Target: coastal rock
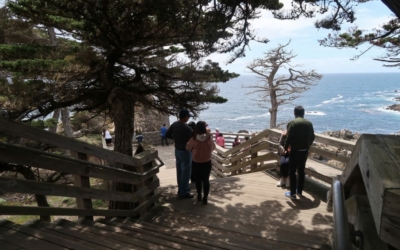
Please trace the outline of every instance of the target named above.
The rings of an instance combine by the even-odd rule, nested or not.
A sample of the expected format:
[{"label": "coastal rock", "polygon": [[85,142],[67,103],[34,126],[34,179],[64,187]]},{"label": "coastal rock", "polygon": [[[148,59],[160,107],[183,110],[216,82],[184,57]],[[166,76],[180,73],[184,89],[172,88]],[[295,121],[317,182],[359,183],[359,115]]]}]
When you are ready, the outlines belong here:
[{"label": "coastal rock", "polygon": [[400,113],[400,104],[394,104],[386,108],[388,110],[399,111]]},{"label": "coastal rock", "polygon": [[[343,130],[333,131],[329,131],[322,133],[324,134],[333,137],[346,140],[353,141],[357,141],[357,140],[361,135],[358,133],[353,133],[352,131],[345,129],[341,129]],[[351,155],[351,151],[342,148],[338,148],[320,143],[316,143],[313,145],[319,148],[339,154],[346,156],[350,156]],[[343,169],[345,165],[342,163],[329,159],[317,154],[312,154],[312,157],[317,160],[325,162],[329,164],[334,165],[339,168]]]},{"label": "coastal rock", "polygon": [[343,130],[335,131],[328,131],[323,133],[323,134],[328,135],[332,137],[338,138],[346,140],[355,141],[360,137],[360,134],[358,133],[353,133],[352,131],[345,129],[341,129]]}]

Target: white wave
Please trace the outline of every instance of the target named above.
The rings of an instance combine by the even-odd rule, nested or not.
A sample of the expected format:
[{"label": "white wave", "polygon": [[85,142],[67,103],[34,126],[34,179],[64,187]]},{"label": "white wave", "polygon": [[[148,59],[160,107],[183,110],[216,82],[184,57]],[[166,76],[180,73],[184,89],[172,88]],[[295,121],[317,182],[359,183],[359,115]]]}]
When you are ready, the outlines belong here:
[{"label": "white wave", "polygon": [[266,114],[259,115],[256,117],[266,117],[271,115],[268,113],[264,113]]},{"label": "white wave", "polygon": [[320,116],[324,116],[327,115],[323,112],[319,111],[306,111],[305,114],[308,115]]},{"label": "white wave", "polygon": [[329,100],[323,101],[322,104],[332,103],[333,102],[337,102],[338,100],[343,98],[343,96],[342,95],[338,95],[338,97],[333,98]]},{"label": "white wave", "polygon": [[359,111],[371,114],[376,114],[382,111],[378,109],[379,110],[375,109],[369,109],[361,108],[363,109],[358,109]]},{"label": "white wave", "polygon": [[254,116],[240,116],[242,117],[232,118],[227,118],[223,120],[234,121],[249,119],[254,118]]}]

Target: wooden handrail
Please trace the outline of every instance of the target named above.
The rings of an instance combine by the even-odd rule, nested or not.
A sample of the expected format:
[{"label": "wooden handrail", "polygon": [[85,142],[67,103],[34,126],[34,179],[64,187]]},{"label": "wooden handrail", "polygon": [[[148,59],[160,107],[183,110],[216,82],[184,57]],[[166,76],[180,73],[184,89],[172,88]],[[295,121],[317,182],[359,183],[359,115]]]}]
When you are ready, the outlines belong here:
[{"label": "wooden handrail", "polygon": [[4,117],[0,117],[0,131],[6,132],[18,136],[36,141],[45,143],[59,147],[86,154],[94,156],[114,162],[117,162],[133,166],[140,166],[152,161],[154,158],[150,155],[146,157],[133,157],[113,151],[105,149],[71,138],[66,137],[55,133],[50,133],[44,130],[37,128],[31,126],[20,122],[13,121]]},{"label": "wooden handrail", "polygon": [[0,141],[0,161],[5,162],[23,165],[39,167],[44,169],[56,171],[64,173],[81,175],[121,182],[131,184],[139,184],[139,179],[136,173],[122,169],[115,168],[67,157],[55,154],[47,153],[43,151],[26,147],[16,146],[16,145],[1,143]]},{"label": "wooden handrail", "polygon": [[43,182],[26,180],[12,178],[8,178],[0,177],[0,191],[4,192],[23,193],[43,195],[60,196],[73,197],[78,198],[97,199],[114,200],[119,201],[136,202],[138,199],[136,195],[131,193],[116,192],[112,191],[89,188],[72,186],[66,185]]}]

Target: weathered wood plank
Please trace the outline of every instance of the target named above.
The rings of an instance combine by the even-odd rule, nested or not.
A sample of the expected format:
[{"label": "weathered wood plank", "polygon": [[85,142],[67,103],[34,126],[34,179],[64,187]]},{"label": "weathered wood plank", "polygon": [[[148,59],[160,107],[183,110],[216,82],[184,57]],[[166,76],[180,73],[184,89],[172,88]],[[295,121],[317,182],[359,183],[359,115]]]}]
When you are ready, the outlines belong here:
[{"label": "weathered wood plank", "polygon": [[87,250],[91,250],[94,248],[87,247],[78,243],[75,241],[66,240],[64,237],[55,236],[51,234],[45,233],[23,225],[16,224],[10,221],[5,221],[2,225],[2,226],[11,230],[15,230],[17,232],[43,240],[54,244],[60,246],[71,249]]},{"label": "weathered wood plank", "polygon": [[115,242],[110,241],[96,235],[88,234],[84,234],[78,230],[59,226],[53,223],[44,222],[44,221],[35,220],[28,223],[26,225],[32,228],[51,234],[62,237],[66,239],[74,241],[78,243],[97,250],[107,250],[114,249],[129,250],[128,248],[121,245]]},{"label": "weathered wood plank", "polygon": [[[398,203],[392,201],[400,199],[400,197],[392,196],[389,190],[400,190],[400,184],[400,156],[397,152],[400,145],[400,137],[387,135],[362,135],[359,140],[361,140],[361,146],[359,156],[359,164],[370,203],[373,216],[378,233],[381,239],[387,242],[392,242],[396,243],[395,247],[400,248],[400,242],[397,235],[400,235],[400,216],[391,216],[385,213],[387,210],[387,206],[392,206],[396,209]],[[386,233],[388,229],[391,233]]]},{"label": "weathered wood plank", "polygon": [[311,146],[309,151],[317,154],[329,158],[333,160],[339,161],[347,164],[350,159],[350,157],[339,154],[335,152],[330,151],[319,148],[315,146]]},{"label": "weathered wood plank", "polygon": [[0,240],[0,245],[2,250],[20,250],[25,249],[18,246],[12,244],[2,240]]},{"label": "weathered wood plank", "polygon": [[13,230],[11,230],[8,228],[0,226],[0,239],[7,242],[18,246],[22,248],[33,250],[46,249],[59,250],[66,249],[68,248],[64,247],[54,244],[48,242],[33,236],[27,236],[26,234]]},{"label": "weathered wood plank", "polygon": [[[12,193],[22,193],[35,194],[56,196],[60,196],[80,198],[91,199],[112,200],[119,201],[134,202],[138,201],[137,195],[132,193],[119,192],[82,187],[71,186],[58,184],[44,182],[25,180],[12,178],[0,177],[0,191]],[[145,192],[146,188],[140,192]]]},{"label": "weathered wood plank", "polygon": [[305,174],[308,175],[312,176],[329,184],[333,183],[332,182],[332,177],[324,175],[325,174],[320,173],[313,169],[307,168],[305,168]]},{"label": "weathered wood plank", "polygon": [[112,151],[77,140],[54,133],[49,132],[20,122],[13,121],[4,117],[0,117],[0,130],[14,135],[19,136],[36,141],[45,143],[59,147],[86,154],[99,157],[113,162],[118,162],[129,165],[134,166],[139,166],[152,161],[155,158],[151,155],[139,159],[126,155],[116,152]]},{"label": "weathered wood plank", "polygon": [[229,155],[239,151],[243,149],[243,148],[250,147],[252,143],[253,144],[259,141],[264,138],[270,134],[270,130],[268,129],[267,129],[252,137],[247,141],[243,142],[237,146],[226,151],[222,153],[221,152],[222,156],[226,157]]},{"label": "weathered wood plank", "polygon": [[136,210],[111,210],[89,209],[62,208],[42,207],[33,207],[25,206],[27,207],[19,206],[0,206],[0,214],[5,215],[55,215],[64,216],[62,215],[69,216],[101,216],[122,217],[126,217],[138,215]]},{"label": "weathered wood plank", "polygon": [[[174,230],[168,229],[158,226],[154,225],[148,226],[144,226],[144,222],[139,223],[141,224],[129,223],[130,222],[124,223],[121,221],[113,221],[102,219],[96,220],[96,222],[121,228],[123,228],[136,233],[140,233],[144,231],[148,234],[157,237],[168,240],[171,242],[176,242],[184,245],[188,245],[193,247],[197,247],[199,249],[225,249],[227,244],[220,242],[212,242],[208,240],[202,240],[198,238],[186,236],[181,233]],[[230,249],[234,250],[238,250],[243,248],[236,248],[230,245]]]},{"label": "weathered wood plank", "polygon": [[363,249],[368,250],[377,250],[375,249],[383,250],[387,250],[389,249],[386,243],[381,240],[378,235],[375,226],[374,220],[371,213],[371,209],[369,203],[367,195],[354,195],[345,201],[348,216],[348,220],[354,227],[355,231],[361,230],[363,237],[358,238],[358,240],[363,242]]},{"label": "weathered wood plank", "polygon": [[385,192],[382,211],[381,238],[386,240],[390,244],[397,247],[400,246],[400,239],[398,233],[400,230],[400,189],[394,189],[392,190],[386,190]]},{"label": "weathered wood plank", "polygon": [[[339,148],[345,149],[351,151],[353,151],[353,149],[356,143],[352,141],[345,140],[333,137],[331,137],[327,135],[319,134],[315,134],[315,142],[316,142]],[[278,137],[281,135],[282,131],[278,129],[270,129],[270,134],[276,137]]]},{"label": "weathered wood plank", "polygon": [[[90,189],[90,181],[89,177],[85,176],[77,175],[73,175],[75,188],[76,187],[80,187]],[[76,197],[76,204],[77,208],[82,209],[92,209],[92,203],[91,199]],[[72,151],[71,153],[72,157],[73,157],[80,160],[87,161],[88,159],[87,155],[83,153],[77,152]],[[83,217],[87,219],[93,220],[93,216],[86,216],[88,217]]]},{"label": "weathered wood plank", "polygon": [[87,176],[117,181],[125,183],[134,184],[139,183],[140,177],[129,171],[125,170],[96,164],[89,162],[44,152],[39,150],[2,143],[0,141],[0,161],[23,165],[39,167],[45,169],[71,174],[75,174],[83,176]]},{"label": "weathered wood plank", "polygon": [[276,159],[276,155],[273,153],[270,152],[264,155],[258,156],[257,157],[252,159],[249,161],[244,161],[232,167],[226,167],[223,171],[224,173],[233,171],[238,170],[245,167],[249,165],[253,165],[264,161],[274,160]]},{"label": "weathered wood plank", "polygon": [[115,238],[125,242],[131,242],[136,245],[140,246],[147,249],[156,249],[160,248],[165,249],[174,249],[178,248],[192,250],[198,249],[198,248],[185,244],[185,242],[181,243],[176,242],[173,238],[171,239],[166,239],[159,235],[155,236],[143,230],[139,230],[135,232],[129,228],[123,223],[119,228],[118,226],[84,220],[80,220],[79,222],[70,225],[77,228],[82,231],[89,231],[101,235],[105,234],[109,237]]},{"label": "weathered wood plank", "polygon": [[149,241],[145,234],[141,233],[136,235],[130,234],[126,235],[123,230],[116,228],[112,231],[97,227],[97,225],[101,223],[92,222],[84,220],[79,220],[78,222],[74,222],[63,220],[59,220],[58,225],[65,227],[69,227],[69,228],[78,230],[80,232],[87,233],[92,235],[96,235],[99,237],[110,240],[115,241],[130,247],[130,249],[173,249],[161,244],[154,244],[153,242]]},{"label": "weathered wood plank", "polygon": [[325,144],[339,148],[341,148],[352,151],[356,143],[352,141],[349,141],[321,134],[315,134],[315,141],[321,143]]},{"label": "weathered wood plank", "polygon": [[237,154],[229,158],[228,158],[230,163],[233,162],[234,162],[251,155],[260,151],[268,148],[268,143],[261,143],[257,145],[250,148],[244,150],[240,152],[237,152]]}]

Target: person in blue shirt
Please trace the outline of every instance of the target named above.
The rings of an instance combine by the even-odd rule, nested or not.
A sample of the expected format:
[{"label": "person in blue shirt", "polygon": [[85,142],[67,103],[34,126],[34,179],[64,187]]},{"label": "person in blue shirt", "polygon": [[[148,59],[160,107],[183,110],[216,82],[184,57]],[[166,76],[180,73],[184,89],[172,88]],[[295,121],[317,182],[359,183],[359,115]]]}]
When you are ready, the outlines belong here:
[{"label": "person in blue shirt", "polygon": [[166,137],[167,127],[166,129],[166,124],[162,124],[164,125],[161,128],[161,143],[163,147],[164,145],[164,140],[166,144],[166,146],[169,146],[168,141]]}]

